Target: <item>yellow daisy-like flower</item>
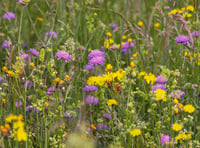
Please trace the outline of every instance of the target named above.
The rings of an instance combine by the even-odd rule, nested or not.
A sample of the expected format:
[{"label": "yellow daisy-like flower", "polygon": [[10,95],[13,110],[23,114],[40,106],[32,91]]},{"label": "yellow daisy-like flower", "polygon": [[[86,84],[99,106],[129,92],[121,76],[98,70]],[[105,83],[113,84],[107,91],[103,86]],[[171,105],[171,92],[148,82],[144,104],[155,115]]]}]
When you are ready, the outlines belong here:
[{"label": "yellow daisy-like flower", "polygon": [[65,75],[65,78],[68,82],[70,79],[71,78],[67,75]]},{"label": "yellow daisy-like flower", "polygon": [[109,32],[107,32],[106,35],[110,37],[113,35]]},{"label": "yellow daisy-like flower", "polygon": [[159,24],[158,22],[154,24],[154,26],[157,30],[160,26],[160,22]]},{"label": "yellow daisy-like flower", "polygon": [[15,136],[14,140],[19,141],[27,141],[28,136],[26,132],[25,133],[24,128],[19,128],[18,130],[14,132],[14,136]]},{"label": "yellow daisy-like flower", "polygon": [[194,7],[192,5],[188,5],[187,8],[187,10],[193,12],[194,11]]},{"label": "yellow daisy-like flower", "polygon": [[144,77],[144,76],[148,74],[145,72],[141,72],[138,74],[138,78]]},{"label": "yellow daisy-like flower", "polygon": [[107,64],[106,67],[106,69],[104,70],[109,71],[113,69],[111,68],[113,68],[111,64]]},{"label": "yellow daisy-like flower", "polygon": [[114,40],[110,38],[110,39],[105,40],[104,43],[104,47],[108,49],[110,49],[111,46],[114,42]]},{"label": "yellow daisy-like flower", "polygon": [[190,104],[186,105],[183,107],[184,112],[193,113],[195,110],[195,108]]},{"label": "yellow daisy-like flower", "polygon": [[141,135],[141,130],[139,129],[132,129],[134,130],[130,131],[130,134],[134,137]]},{"label": "yellow daisy-like flower", "polygon": [[156,82],[156,76],[154,74],[150,73],[148,74],[150,75],[145,75],[144,78],[146,80],[147,84],[152,84],[153,86],[154,82]]},{"label": "yellow daisy-like flower", "polygon": [[132,60],[130,63],[131,68],[135,67],[135,64]]},{"label": "yellow daisy-like flower", "polygon": [[113,105],[117,105],[119,103],[114,99],[110,99],[107,101],[107,105],[112,106]]},{"label": "yellow daisy-like flower", "polygon": [[142,21],[139,21],[138,24],[138,26],[142,27],[144,25]]},{"label": "yellow daisy-like flower", "polygon": [[160,101],[161,100],[165,102],[166,102],[166,91],[162,89],[158,89],[154,91],[155,95],[155,100]]},{"label": "yellow daisy-like flower", "polygon": [[60,81],[60,78],[58,77],[54,80],[56,84],[57,83]]},{"label": "yellow daisy-like flower", "polygon": [[39,17],[37,17],[38,22],[39,21],[43,21],[43,18]]},{"label": "yellow daisy-like flower", "polygon": [[179,102],[175,97],[174,102],[174,104],[178,104]]},{"label": "yellow daisy-like flower", "polygon": [[179,131],[182,129],[182,125],[178,124],[179,123],[174,123],[172,127],[173,130],[178,132]]},{"label": "yellow daisy-like flower", "polygon": [[5,72],[9,71],[8,70],[6,66],[5,66],[1,69]]},{"label": "yellow daisy-like flower", "polygon": [[122,38],[124,40],[127,38],[126,35],[123,35]]},{"label": "yellow daisy-like flower", "polygon": [[13,121],[17,120],[19,118],[15,115],[10,114],[12,115],[7,116],[5,120],[7,121],[5,122],[11,123]]}]

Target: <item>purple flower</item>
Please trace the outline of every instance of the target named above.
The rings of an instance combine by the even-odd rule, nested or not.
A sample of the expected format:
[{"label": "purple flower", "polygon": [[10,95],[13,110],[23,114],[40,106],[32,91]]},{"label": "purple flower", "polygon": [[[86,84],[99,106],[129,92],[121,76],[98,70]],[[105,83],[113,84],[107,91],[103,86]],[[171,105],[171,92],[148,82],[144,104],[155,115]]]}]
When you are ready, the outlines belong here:
[{"label": "purple flower", "polygon": [[105,50],[105,47],[103,46],[102,45],[100,49],[103,51]]},{"label": "purple flower", "polygon": [[113,24],[112,27],[113,31],[117,30],[118,29],[118,25],[117,24]]},{"label": "purple flower", "polygon": [[24,59],[24,60],[29,58],[31,56],[29,54],[25,53],[20,56]]},{"label": "purple flower", "polygon": [[104,65],[105,58],[102,56],[97,56],[99,57],[95,57],[91,59],[88,63],[89,65],[96,66],[99,64],[100,65]]},{"label": "purple flower", "polygon": [[161,75],[160,75],[156,77],[156,82],[161,83],[166,83],[167,82],[165,78]]},{"label": "purple flower", "polygon": [[104,52],[100,51],[96,49],[94,50],[89,54],[88,55],[88,60],[90,60],[95,57],[100,57],[98,56],[103,57],[104,57]]},{"label": "purple flower", "polygon": [[158,89],[162,89],[166,91],[166,86],[163,84],[157,84],[153,86],[152,89],[153,92]]},{"label": "purple flower", "polygon": [[88,96],[87,98],[86,96],[85,102],[86,104],[91,105],[92,104],[97,105],[98,103],[98,99],[93,96]]},{"label": "purple flower", "polygon": [[1,47],[4,49],[9,48],[11,46],[12,42],[10,41],[5,41],[3,42]]},{"label": "purple flower", "polygon": [[0,77],[0,83],[2,83],[2,77]]},{"label": "purple flower", "polygon": [[189,37],[182,35],[181,35],[175,38],[175,42],[180,43],[183,45],[191,44],[190,43]]},{"label": "purple flower", "polygon": [[170,139],[170,136],[168,135],[163,134],[160,138],[161,138],[161,142],[162,146],[166,143],[169,143]]},{"label": "purple flower", "polygon": [[26,87],[29,88],[30,88],[32,84],[32,81],[28,80],[27,81],[24,85],[25,89]]},{"label": "purple flower", "polygon": [[17,100],[15,106],[21,108],[22,106],[22,102],[21,99],[18,103]]},{"label": "purple flower", "polygon": [[56,32],[52,31],[48,32],[46,32],[46,36],[50,37],[51,36],[55,39],[57,39],[57,35]]},{"label": "purple flower", "polygon": [[88,69],[86,70],[90,71],[94,70],[94,66],[88,64],[84,66],[84,69]]},{"label": "purple flower", "polygon": [[8,83],[6,75],[3,75],[3,79],[4,79],[6,83]]},{"label": "purple flower", "polygon": [[34,48],[30,48],[30,51],[33,55],[38,56],[41,54],[36,50]]},{"label": "purple flower", "polygon": [[39,109],[36,107],[34,107],[34,113],[40,113]]},{"label": "purple flower", "polygon": [[71,119],[72,118],[70,114],[71,113],[65,113],[64,117],[66,118],[70,118]]},{"label": "purple flower", "polygon": [[32,106],[28,105],[26,108],[26,112],[31,112],[33,108]]},{"label": "purple flower", "polygon": [[53,92],[54,90],[55,92],[55,87],[54,86],[49,88],[48,88],[46,93],[47,95],[51,95]]},{"label": "purple flower", "polygon": [[68,52],[64,51],[58,51],[56,54],[57,58],[58,56],[57,60],[64,59],[65,61],[65,63],[67,63],[69,59],[73,58],[72,57]]},{"label": "purple flower", "polygon": [[108,130],[110,128],[105,124],[99,124],[98,126],[98,130]]},{"label": "purple flower", "polygon": [[111,119],[111,115],[109,113],[105,113],[104,112],[103,117],[107,119]]},{"label": "purple flower", "polygon": [[20,3],[24,0],[18,0],[18,3]]},{"label": "purple flower", "polygon": [[199,37],[199,32],[198,31],[195,31],[192,33],[192,37],[196,36],[194,37]]},{"label": "purple flower", "polygon": [[98,88],[96,86],[92,85],[87,85],[87,87],[86,85],[84,89],[83,87],[83,91],[86,92],[98,91]]},{"label": "purple flower", "polygon": [[173,98],[180,99],[178,98],[183,98],[185,94],[183,91],[179,90],[174,90],[176,91],[171,92],[170,96]]},{"label": "purple flower", "polygon": [[28,47],[26,43],[23,43],[23,47],[26,49]]},{"label": "purple flower", "polygon": [[10,22],[10,20],[15,18],[15,14],[12,12],[7,12],[3,15],[3,19],[9,20]]},{"label": "purple flower", "polygon": [[132,42],[125,42],[122,47],[122,48],[121,52],[127,54],[128,53],[128,49],[131,48],[135,47],[134,46],[134,43]]}]

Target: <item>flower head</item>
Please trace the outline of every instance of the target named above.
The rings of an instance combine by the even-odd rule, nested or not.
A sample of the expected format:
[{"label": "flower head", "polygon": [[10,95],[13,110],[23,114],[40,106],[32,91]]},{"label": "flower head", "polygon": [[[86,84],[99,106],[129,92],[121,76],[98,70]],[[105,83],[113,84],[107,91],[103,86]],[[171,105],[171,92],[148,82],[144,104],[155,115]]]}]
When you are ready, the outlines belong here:
[{"label": "flower head", "polygon": [[105,124],[99,124],[98,126],[98,130],[108,130],[110,128]]},{"label": "flower head", "polygon": [[132,129],[134,130],[130,131],[130,134],[134,137],[141,135],[141,130],[139,129]]},{"label": "flower head", "polygon": [[117,30],[118,29],[118,25],[117,24],[113,24],[112,27],[113,31]]},{"label": "flower head", "polygon": [[2,43],[2,47],[1,45],[2,49],[4,49],[9,48],[12,44],[12,42],[10,41],[5,41]]},{"label": "flower head", "polygon": [[122,48],[121,52],[127,54],[128,53],[128,49],[131,48],[135,47],[134,46],[134,43],[132,42],[125,42],[122,47]]},{"label": "flower head", "polygon": [[175,38],[175,42],[180,43],[183,45],[186,45],[190,43],[189,37],[182,35],[179,36]]},{"label": "flower head", "polygon": [[65,61],[65,63],[67,63],[69,59],[73,58],[72,57],[68,52],[64,51],[58,51],[56,54],[57,58],[58,56],[57,60],[64,59]]},{"label": "flower head", "polygon": [[154,91],[155,95],[155,100],[160,101],[161,100],[165,102],[166,102],[166,91],[162,89],[157,89]]},{"label": "flower head", "polygon": [[96,66],[99,65],[104,65],[105,58],[102,56],[98,56],[93,58],[88,62],[88,65]]},{"label": "flower head", "polygon": [[156,77],[156,82],[161,83],[166,83],[168,81],[161,75],[160,75]]},{"label": "flower head", "polygon": [[52,31],[48,32],[46,32],[46,36],[50,37],[51,36],[55,39],[57,39],[58,38],[56,32]]},{"label": "flower head", "polygon": [[99,91],[98,90],[98,88],[96,86],[92,85],[88,85],[84,87],[83,90],[85,92]]},{"label": "flower head", "polygon": [[111,119],[111,115],[108,113],[104,113],[102,116],[107,119]]},{"label": "flower head", "polygon": [[3,15],[3,19],[9,20],[10,22],[10,20],[15,18],[15,14],[12,12],[7,12]]},{"label": "flower head", "polygon": [[30,48],[30,51],[33,55],[38,56],[41,54],[36,50],[34,48]]},{"label": "flower head", "polygon": [[161,144],[164,145],[164,144],[169,142],[170,140],[170,136],[168,135],[163,134],[160,138],[161,138]]},{"label": "flower head", "polygon": [[158,89],[166,90],[166,86],[163,84],[157,84],[153,86],[152,89],[153,92]]},{"label": "flower head", "polygon": [[194,37],[199,37],[199,32],[198,31],[195,31],[192,33],[192,37],[196,36]]},{"label": "flower head", "polygon": [[104,52],[100,51],[96,49],[94,50],[89,54],[88,55],[88,60],[90,60],[95,57],[100,57],[98,56],[103,57],[104,57]]},{"label": "flower head", "polygon": [[194,105],[188,104],[183,107],[184,112],[193,113],[195,110],[196,109],[192,106]]},{"label": "flower head", "polygon": [[173,130],[178,132],[179,131],[182,129],[182,125],[178,124],[179,123],[174,123],[172,126],[172,128]]},{"label": "flower head", "polygon": [[88,96],[87,98],[86,96],[85,102],[86,104],[91,105],[93,104],[96,105],[98,104],[98,99],[93,96]]},{"label": "flower head", "polygon": [[109,106],[116,105],[119,103],[114,99],[109,99],[107,102],[107,103]]}]

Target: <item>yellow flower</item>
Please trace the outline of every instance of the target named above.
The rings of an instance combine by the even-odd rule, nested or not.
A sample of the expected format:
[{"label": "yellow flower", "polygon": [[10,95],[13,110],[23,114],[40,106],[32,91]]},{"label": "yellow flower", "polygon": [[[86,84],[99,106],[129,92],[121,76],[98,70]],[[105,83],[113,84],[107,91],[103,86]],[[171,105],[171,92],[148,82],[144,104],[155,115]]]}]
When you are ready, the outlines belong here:
[{"label": "yellow flower", "polygon": [[184,112],[193,113],[195,110],[195,108],[190,104],[186,105],[183,107]]},{"label": "yellow flower", "polygon": [[50,106],[49,105],[46,101],[45,106],[46,107]]},{"label": "yellow flower", "polygon": [[56,84],[57,83],[60,81],[60,78],[58,77],[54,80]]},{"label": "yellow flower", "polygon": [[11,123],[13,121],[17,120],[17,116],[16,115],[12,115],[12,114],[8,116],[7,116],[5,120],[7,121],[5,122]]},{"label": "yellow flower", "polygon": [[158,22],[154,24],[154,26],[157,30],[160,26],[160,22],[159,24]]},{"label": "yellow flower", "polygon": [[14,72],[10,70],[7,71],[9,77],[14,77]]},{"label": "yellow flower", "polygon": [[2,104],[5,104],[5,101],[7,100],[3,99],[2,100]]},{"label": "yellow flower", "polygon": [[191,134],[179,133],[178,136],[175,137],[175,139],[176,141],[181,140],[191,139]]},{"label": "yellow flower", "polygon": [[192,14],[188,13],[186,16],[189,18],[192,17]]},{"label": "yellow flower", "polygon": [[149,72],[149,76],[147,73],[144,77],[145,81],[146,79],[147,84],[151,84],[150,83],[153,85],[155,81],[156,83],[156,78],[154,74],[150,73]]},{"label": "yellow flower", "polygon": [[129,37],[128,42],[132,42],[132,39],[130,38]]},{"label": "yellow flower", "polygon": [[110,48],[113,42],[114,44],[114,41],[110,38],[111,39],[106,39],[104,42],[104,47],[108,49],[110,49]]},{"label": "yellow flower", "polygon": [[186,16],[186,14],[183,14],[182,17],[185,18]]},{"label": "yellow flower", "polygon": [[19,128],[18,130],[14,132],[15,139],[14,137],[15,142],[16,141],[20,141],[18,142],[23,141],[27,141],[28,134],[27,136],[27,134],[24,130],[24,128]]},{"label": "yellow flower", "polygon": [[137,57],[139,55],[137,51],[136,53],[133,54],[133,57]]},{"label": "yellow flower", "polygon": [[9,71],[8,70],[6,66],[5,66],[1,69],[5,72]]},{"label": "yellow flower", "polygon": [[162,89],[158,89],[154,91],[155,95],[155,100],[159,101],[162,100],[165,102],[166,102],[166,91]]},{"label": "yellow flower", "polygon": [[107,32],[106,35],[110,37],[113,35],[109,32]]},{"label": "yellow flower", "polygon": [[181,8],[182,11],[185,12],[185,8]]},{"label": "yellow flower", "polygon": [[43,18],[39,17],[37,17],[38,22],[39,21],[43,21]]},{"label": "yellow flower", "polygon": [[183,108],[183,104],[179,103],[178,102],[178,106],[181,110]]},{"label": "yellow flower", "polygon": [[31,61],[30,65],[33,69],[34,66],[34,63],[32,62]]},{"label": "yellow flower", "polygon": [[107,105],[112,106],[113,105],[117,105],[118,104],[116,100],[114,99],[110,99],[107,101]]},{"label": "yellow flower", "polygon": [[130,134],[134,137],[141,135],[141,130],[139,129],[132,129],[134,130],[130,131]]},{"label": "yellow flower", "polygon": [[187,10],[193,12],[194,11],[194,7],[192,5],[188,5],[187,8]]},{"label": "yellow flower", "polygon": [[173,130],[178,132],[179,131],[182,129],[182,125],[178,124],[179,123],[174,123],[172,127]]},{"label": "yellow flower", "polygon": [[15,122],[14,121],[13,127],[14,129],[23,128],[24,127],[24,123],[20,120],[19,120]]},{"label": "yellow flower", "polygon": [[92,124],[91,127],[93,130],[96,130],[96,126]]},{"label": "yellow flower", "polygon": [[174,102],[174,104],[178,104],[179,102],[175,97]]},{"label": "yellow flower", "polygon": [[173,9],[172,11],[171,9],[171,13],[174,15],[179,11],[177,9]]},{"label": "yellow flower", "polygon": [[71,78],[67,75],[65,75],[65,78],[68,82],[70,79]]},{"label": "yellow flower", "polygon": [[142,21],[138,21],[138,26],[142,27],[144,25]]},{"label": "yellow flower", "polygon": [[61,84],[64,84],[64,81],[62,80],[61,79],[59,83]]},{"label": "yellow flower", "polygon": [[141,72],[138,74],[138,78],[144,77],[144,76],[148,74],[145,72]]},{"label": "yellow flower", "polygon": [[131,68],[135,67],[135,64],[132,60],[130,63]]},{"label": "yellow flower", "polygon": [[123,35],[122,38],[124,41],[126,39],[126,35]]},{"label": "yellow flower", "polygon": [[113,68],[111,64],[107,64],[106,67],[106,69],[104,70],[109,71],[113,69],[111,68]]}]

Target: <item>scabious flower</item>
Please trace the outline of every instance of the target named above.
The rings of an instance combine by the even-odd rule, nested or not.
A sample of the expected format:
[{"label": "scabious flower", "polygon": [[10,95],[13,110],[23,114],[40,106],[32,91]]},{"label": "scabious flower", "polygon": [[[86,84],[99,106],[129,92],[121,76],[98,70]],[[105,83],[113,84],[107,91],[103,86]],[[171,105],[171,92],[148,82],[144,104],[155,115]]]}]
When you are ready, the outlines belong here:
[{"label": "scabious flower", "polygon": [[46,36],[50,37],[51,36],[55,39],[57,39],[58,38],[56,32],[52,31],[48,32],[46,32]]},{"label": "scabious flower", "polygon": [[194,105],[188,104],[183,107],[184,112],[193,113],[195,110],[196,109],[192,106]]},{"label": "scabious flower", "polygon": [[179,123],[174,123],[172,126],[172,128],[173,130],[178,132],[179,131],[182,129],[182,125],[178,124]]},{"label": "scabious flower", "polygon": [[127,54],[128,53],[128,49],[131,48],[135,47],[134,46],[134,43],[132,42],[125,42],[122,47],[122,48],[121,52]]},{"label": "scabious flower", "polygon": [[98,99],[93,96],[88,96],[87,98],[86,96],[85,102],[86,104],[91,105],[93,104],[96,105],[98,104]]},{"label": "scabious flower", "polygon": [[176,91],[171,92],[170,96],[173,98],[180,99],[178,98],[183,98],[185,94],[183,91],[179,90],[174,90]]},{"label": "scabious flower", "polygon": [[161,83],[166,83],[168,81],[161,75],[160,75],[156,77],[156,82]]},{"label": "scabious flower", "polygon": [[84,66],[84,69],[88,69],[86,70],[90,71],[94,70],[94,66],[92,65],[91,65],[88,64]]},{"label": "scabious flower", "polygon": [[41,54],[36,50],[34,48],[30,48],[30,51],[33,55],[38,56]]},{"label": "scabious flower", "polygon": [[184,35],[179,35],[179,36],[175,38],[175,42],[180,43],[183,45],[191,44],[190,43],[189,37],[188,37]]},{"label": "scabious flower", "polygon": [[95,57],[91,59],[88,63],[88,65],[96,66],[99,65],[104,65],[105,57],[101,56],[97,56],[99,57]]},{"label": "scabious flower", "polygon": [[99,124],[98,126],[98,130],[108,130],[110,128],[105,124]]},{"label": "scabious flower", "polygon": [[134,130],[130,131],[130,134],[134,137],[141,135],[141,130],[139,129],[132,129]]},{"label": "scabious flower", "polygon": [[161,89],[166,91],[166,86],[163,84],[157,84],[153,86],[152,89],[153,92],[158,89]]},{"label": "scabious flower", "polygon": [[96,49],[94,50],[89,54],[88,53],[88,58],[87,56],[88,60],[90,60],[95,57],[100,57],[98,56],[103,57],[104,57],[104,52],[100,51]]},{"label": "scabious flower", "polygon": [[109,106],[116,105],[119,103],[114,99],[109,99],[107,102],[107,103]]},{"label": "scabious flower", "polygon": [[7,41],[7,40],[3,42],[1,48],[2,46],[2,50],[3,49],[9,48],[12,44],[12,42],[11,41]]},{"label": "scabious flower", "polygon": [[72,57],[69,53],[65,51],[61,51],[59,50],[56,54],[57,58],[58,56],[57,60],[64,59],[65,61],[65,63],[67,63],[69,59],[73,58]]},{"label": "scabious flower", "polygon": [[86,85],[83,89],[84,92],[87,92],[98,91],[98,88],[96,86],[92,85]]},{"label": "scabious flower", "polygon": [[168,135],[163,134],[160,138],[161,138],[161,142],[162,146],[166,143],[169,143],[170,139],[170,136]]},{"label": "scabious flower", "polygon": [[199,37],[199,32],[197,31],[195,31],[192,33],[192,37]]},{"label": "scabious flower", "polygon": [[15,19],[15,14],[12,12],[7,12],[3,15],[3,19],[11,21],[9,20],[14,19]]},{"label": "scabious flower", "polygon": [[21,99],[18,103],[18,101],[16,101],[15,106],[21,108],[22,107],[22,103]]},{"label": "scabious flower", "polygon": [[49,88],[48,88],[46,93],[47,95],[51,95],[53,92],[54,90],[55,92],[55,87],[54,86]]},{"label": "scabious flower", "polygon": [[29,58],[31,56],[29,54],[25,53],[20,56],[24,59],[24,60]]},{"label": "scabious flower", "polygon": [[111,115],[108,113],[104,113],[102,116],[107,119],[111,119]]}]

